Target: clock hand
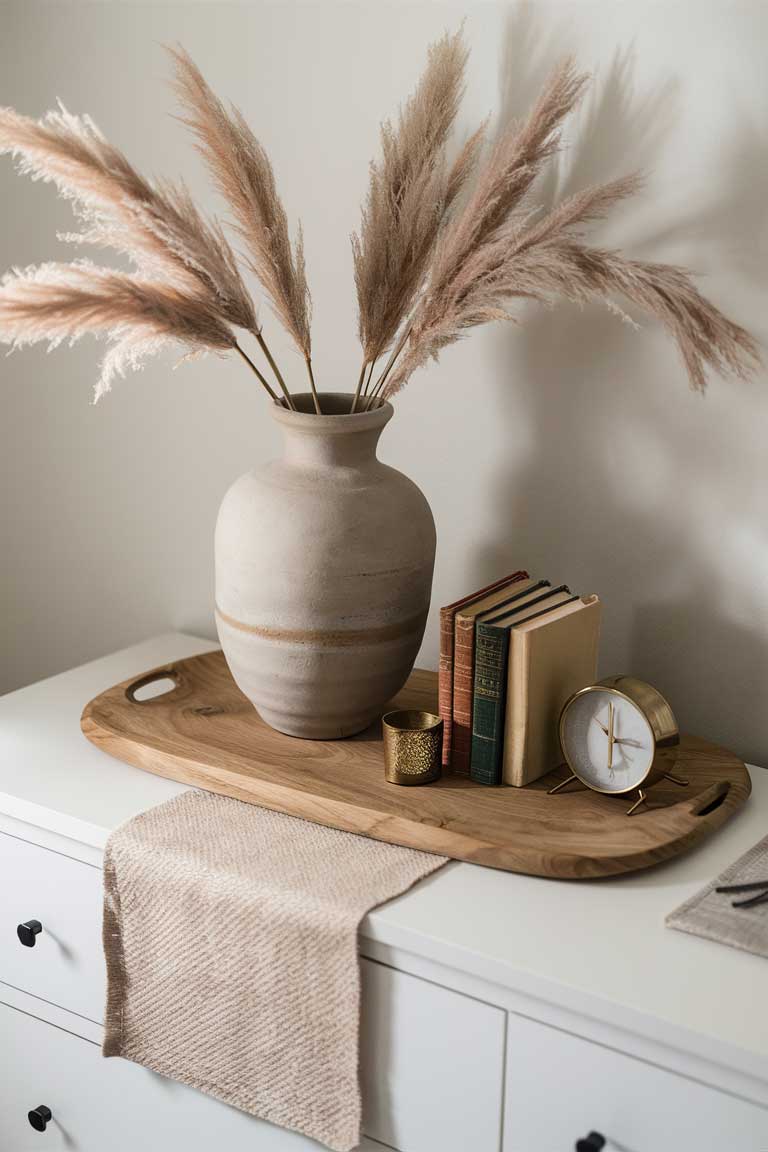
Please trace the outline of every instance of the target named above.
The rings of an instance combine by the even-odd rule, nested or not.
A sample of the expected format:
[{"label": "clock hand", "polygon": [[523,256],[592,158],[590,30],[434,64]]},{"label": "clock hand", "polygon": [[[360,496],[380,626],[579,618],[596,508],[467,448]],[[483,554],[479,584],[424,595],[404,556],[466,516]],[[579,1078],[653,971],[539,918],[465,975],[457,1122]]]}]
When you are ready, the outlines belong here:
[{"label": "clock hand", "polygon": [[614,734],[614,708],[612,700],[609,704],[608,746],[608,768],[612,773],[613,767],[613,756]]},{"label": "clock hand", "polygon": [[[628,738],[619,738],[614,735],[613,740],[613,744],[627,745],[631,747],[642,747],[641,742]],[[593,717],[595,721],[607,737],[609,734],[609,730],[597,717]]]}]

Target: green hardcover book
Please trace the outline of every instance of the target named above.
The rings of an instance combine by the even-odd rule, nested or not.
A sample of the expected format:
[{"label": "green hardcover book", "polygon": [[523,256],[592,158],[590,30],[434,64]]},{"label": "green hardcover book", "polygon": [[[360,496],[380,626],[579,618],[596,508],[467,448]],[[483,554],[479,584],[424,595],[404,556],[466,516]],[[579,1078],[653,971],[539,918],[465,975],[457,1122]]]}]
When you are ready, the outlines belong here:
[{"label": "green hardcover book", "polygon": [[477,621],[475,633],[475,662],[470,777],[478,783],[493,785],[501,783],[504,723],[506,705],[509,632],[514,625],[545,614],[555,607],[576,598],[564,584],[557,589],[548,589],[507,613],[487,613]]}]

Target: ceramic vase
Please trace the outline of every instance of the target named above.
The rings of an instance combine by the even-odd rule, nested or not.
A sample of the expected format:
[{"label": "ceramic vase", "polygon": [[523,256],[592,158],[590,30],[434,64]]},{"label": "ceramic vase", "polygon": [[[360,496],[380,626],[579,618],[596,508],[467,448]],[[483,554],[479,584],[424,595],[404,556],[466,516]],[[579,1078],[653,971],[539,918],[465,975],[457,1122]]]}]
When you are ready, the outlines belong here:
[{"label": "ceramic vase", "polygon": [[239,478],[224,496],[215,529],[216,619],[221,645],[236,684],[270,726],[292,736],[324,740],[350,736],[368,727],[405,683],[420,648],[429,607],[436,541],[433,517],[425,497],[410,479],[377,459],[377,443],[394,410],[386,403],[372,411],[350,414],[351,395],[322,394],[323,415],[315,415],[310,395],[294,397],[297,412],[276,403],[271,411],[283,434],[283,456]]}]

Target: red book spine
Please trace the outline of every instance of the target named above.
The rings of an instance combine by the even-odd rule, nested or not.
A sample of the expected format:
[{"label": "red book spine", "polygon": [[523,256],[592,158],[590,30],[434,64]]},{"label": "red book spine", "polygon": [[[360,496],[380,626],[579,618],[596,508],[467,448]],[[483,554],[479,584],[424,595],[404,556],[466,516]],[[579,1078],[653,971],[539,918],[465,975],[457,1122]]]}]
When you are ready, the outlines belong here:
[{"label": "red book spine", "polygon": [[475,623],[474,618],[462,618],[457,616],[455,621],[453,694],[452,708],[453,714],[453,723],[451,765],[453,774],[461,776],[469,776],[470,772],[474,672],[474,655]]},{"label": "red book spine", "polygon": [[491,584],[451,604],[440,609],[440,643],[438,673],[438,701],[439,713],[443,721],[442,766],[450,770],[452,761],[453,731],[454,661],[454,625],[456,612],[477,599],[505,585],[527,577],[527,572],[518,571]]},{"label": "red book spine", "polygon": [[440,608],[440,650],[438,672],[438,709],[443,722],[442,765],[445,770],[451,764],[452,731],[453,670],[454,656],[454,605]]}]

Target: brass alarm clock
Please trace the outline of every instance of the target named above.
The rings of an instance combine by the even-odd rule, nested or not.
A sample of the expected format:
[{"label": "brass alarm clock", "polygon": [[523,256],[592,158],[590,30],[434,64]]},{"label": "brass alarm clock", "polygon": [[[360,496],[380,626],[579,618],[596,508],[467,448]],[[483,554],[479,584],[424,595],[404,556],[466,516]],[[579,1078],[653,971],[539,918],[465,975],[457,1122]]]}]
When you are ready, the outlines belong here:
[{"label": "brass alarm clock", "polygon": [[578,691],[567,700],[560,713],[559,730],[561,749],[572,774],[549,792],[554,794],[576,779],[592,790],[606,795],[623,796],[636,792],[636,800],[626,814],[631,816],[646,799],[646,790],[663,778],[685,787],[689,783],[674,774],[679,748],[679,732],[672,709],[661,693],[645,682],[629,676],[613,676]]}]

